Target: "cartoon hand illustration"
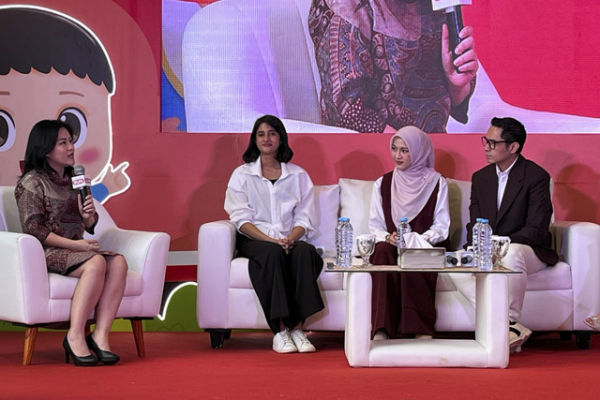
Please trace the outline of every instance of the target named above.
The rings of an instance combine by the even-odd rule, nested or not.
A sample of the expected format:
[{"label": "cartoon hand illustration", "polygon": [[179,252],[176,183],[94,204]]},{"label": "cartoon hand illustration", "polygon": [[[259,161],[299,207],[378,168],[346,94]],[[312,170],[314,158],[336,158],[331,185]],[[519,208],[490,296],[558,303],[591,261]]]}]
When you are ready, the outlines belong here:
[{"label": "cartoon hand illustration", "polygon": [[131,180],[125,171],[129,166],[129,162],[123,162],[115,168],[109,163],[105,173],[101,179],[100,183],[105,186],[108,191],[108,195],[100,202],[105,203],[109,198],[121,193],[128,189],[131,184]]}]

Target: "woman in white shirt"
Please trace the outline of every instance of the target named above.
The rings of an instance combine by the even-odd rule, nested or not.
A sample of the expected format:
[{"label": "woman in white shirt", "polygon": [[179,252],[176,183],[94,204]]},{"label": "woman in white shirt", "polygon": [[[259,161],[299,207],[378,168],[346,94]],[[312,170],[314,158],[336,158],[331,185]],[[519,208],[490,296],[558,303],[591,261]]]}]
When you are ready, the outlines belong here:
[{"label": "woman in white shirt", "polygon": [[302,330],[303,321],[309,316],[323,309],[324,305],[316,282],[324,263],[313,246],[303,241],[315,225],[314,216],[313,184],[305,170],[289,162],[294,154],[288,144],[286,129],[276,116],[265,115],[255,122],[247,149],[243,155],[244,164],[234,170],[227,187],[225,203],[225,209],[238,231],[236,245],[239,256],[249,258],[249,274],[269,325],[274,334],[273,350],[280,353],[301,352],[312,352],[316,350]]},{"label": "woman in white shirt", "polygon": [[[434,151],[429,137],[417,127],[409,126],[400,129],[390,140],[390,152],[395,164],[394,170],[377,179],[373,189],[370,212],[369,227],[370,231],[375,234],[378,242],[374,253],[371,258],[372,263],[378,265],[395,265],[397,261],[397,227],[403,217],[407,218],[412,230],[432,245],[445,247],[450,225],[447,182],[434,168]],[[380,272],[372,274],[373,287],[372,296],[372,333],[376,340],[391,337],[406,337],[429,338],[433,335],[436,316],[435,303],[436,273],[424,272],[397,273]]]}]

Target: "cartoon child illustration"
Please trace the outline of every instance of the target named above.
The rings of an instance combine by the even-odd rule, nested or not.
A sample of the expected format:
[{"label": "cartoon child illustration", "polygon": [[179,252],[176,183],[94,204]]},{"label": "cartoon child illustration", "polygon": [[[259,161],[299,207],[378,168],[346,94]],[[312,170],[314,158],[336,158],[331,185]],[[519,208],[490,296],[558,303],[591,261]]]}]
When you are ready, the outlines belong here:
[{"label": "cartoon child illustration", "polygon": [[59,119],[70,125],[75,133],[76,163],[81,164],[86,168],[86,174],[93,178],[92,194],[97,200],[104,202],[113,196],[123,192],[130,186],[130,180],[125,171],[130,164],[126,161],[113,168],[110,162],[112,154],[111,98],[115,90],[114,74],[109,57],[98,38],[84,25],[68,16],[49,9],[25,6],[1,6],[0,11],[0,103],[0,185],[14,185],[20,173],[20,163],[24,155],[28,134],[35,123],[43,119]]}]

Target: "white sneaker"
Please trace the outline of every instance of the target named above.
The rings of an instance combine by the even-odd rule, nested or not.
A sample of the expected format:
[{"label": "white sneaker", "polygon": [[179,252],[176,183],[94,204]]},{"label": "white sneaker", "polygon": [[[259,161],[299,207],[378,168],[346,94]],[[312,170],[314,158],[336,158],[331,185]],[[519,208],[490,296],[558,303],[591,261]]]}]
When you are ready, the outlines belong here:
[{"label": "white sneaker", "polygon": [[273,342],[273,347],[272,345],[274,351],[280,353],[288,353],[297,352],[298,350],[292,341],[290,334],[287,329],[274,335]]},{"label": "white sneaker", "polygon": [[432,335],[422,334],[416,334],[415,337],[415,339],[422,340],[430,340],[432,339]]},{"label": "white sneaker", "polygon": [[533,331],[521,324],[517,322],[514,322],[509,324],[509,341],[510,353],[519,352],[521,351],[521,346],[527,341]]},{"label": "white sneaker", "polygon": [[388,334],[384,331],[383,330],[379,330],[374,334],[373,339],[374,341],[385,340],[389,339],[389,338]]},{"label": "white sneaker", "polygon": [[315,352],[316,350],[315,346],[311,343],[304,332],[300,328],[292,330],[290,335],[293,342],[298,351],[302,353],[307,352]]}]

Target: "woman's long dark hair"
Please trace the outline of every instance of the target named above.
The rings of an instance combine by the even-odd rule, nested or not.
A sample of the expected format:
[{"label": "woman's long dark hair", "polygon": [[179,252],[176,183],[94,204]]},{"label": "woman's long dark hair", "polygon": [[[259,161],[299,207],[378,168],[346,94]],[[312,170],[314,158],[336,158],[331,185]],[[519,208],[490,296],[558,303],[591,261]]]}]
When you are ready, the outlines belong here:
[{"label": "woman's long dark hair", "polygon": [[56,144],[60,128],[65,128],[69,133],[72,139],[73,135],[71,128],[65,123],[59,120],[42,120],[34,125],[29,135],[25,155],[25,163],[23,175],[32,170],[43,172],[49,172],[53,171],[47,160],[47,155],[53,150]]},{"label": "woman's long dark hair", "polygon": [[270,125],[274,130],[278,132],[280,139],[280,144],[277,151],[276,158],[278,162],[289,162],[293,156],[293,152],[288,143],[287,132],[281,120],[275,116],[271,115],[264,115],[256,120],[253,127],[248,146],[242,157],[244,162],[248,163],[256,161],[260,154],[260,152],[256,144],[256,137],[259,126],[263,123]]}]

